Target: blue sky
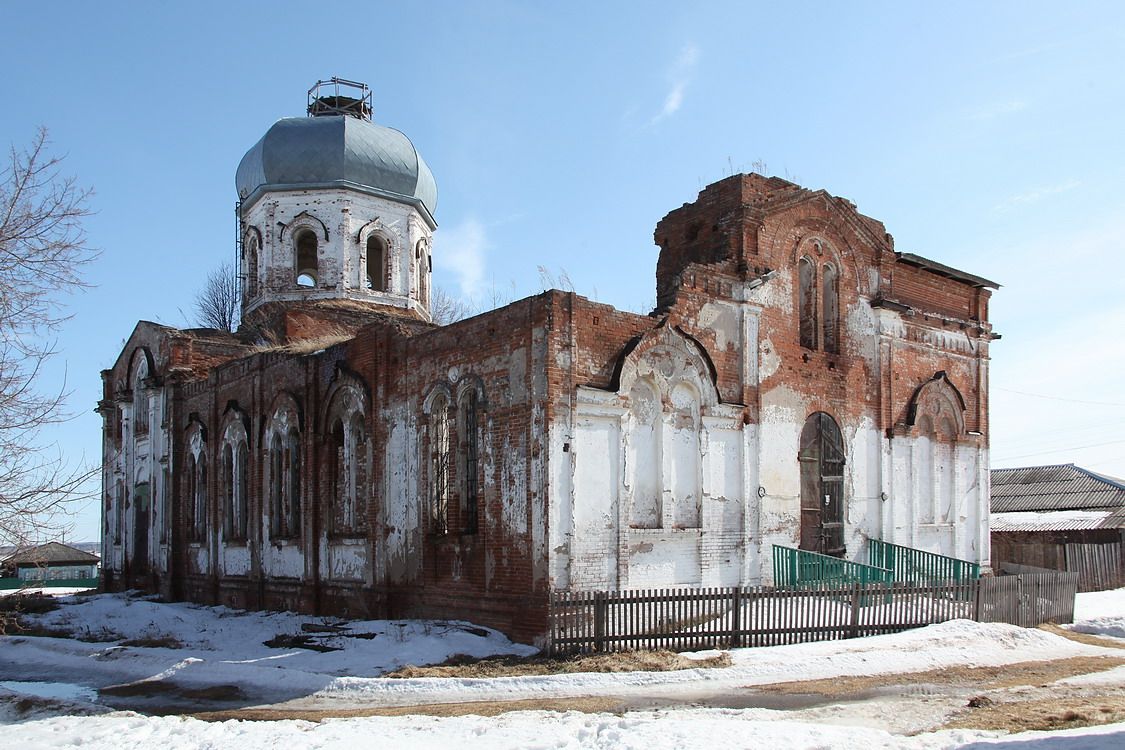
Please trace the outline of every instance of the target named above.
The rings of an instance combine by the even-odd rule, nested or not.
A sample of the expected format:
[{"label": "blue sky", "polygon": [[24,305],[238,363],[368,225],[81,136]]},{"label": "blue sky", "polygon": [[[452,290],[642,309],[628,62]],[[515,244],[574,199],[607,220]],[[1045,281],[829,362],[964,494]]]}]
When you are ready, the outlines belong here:
[{"label": "blue sky", "polygon": [[[275,2],[215,3],[7,2],[0,5],[0,66],[5,72],[0,141],[25,145],[44,124],[70,172],[96,190],[87,232],[102,255],[88,275],[95,288],[68,300],[74,318],[59,335],[59,354],[43,386],[67,382],[76,419],[48,436],[72,459],[98,459],[100,370],[110,365],[138,318],[178,325],[191,323],[192,298],[210,270],[234,256],[234,171],[242,155],[278,117],[302,115],[308,86],[332,75],[365,81],[374,89],[375,120],[406,132],[430,164],[440,186],[434,256],[437,284],[486,304],[540,290],[541,271],[570,277],[577,292],[625,309],[648,311],[654,298],[654,224],[713,180],[756,168],[851,199],[862,212],[885,222],[900,251],[913,252],[1000,282],[991,317],[1003,338],[992,346],[992,451],[994,467],[1071,462],[1125,478],[1123,239],[1125,235],[1125,5],[1118,3],[873,3],[487,3]],[[77,510],[72,540],[97,537],[97,503]]]}]

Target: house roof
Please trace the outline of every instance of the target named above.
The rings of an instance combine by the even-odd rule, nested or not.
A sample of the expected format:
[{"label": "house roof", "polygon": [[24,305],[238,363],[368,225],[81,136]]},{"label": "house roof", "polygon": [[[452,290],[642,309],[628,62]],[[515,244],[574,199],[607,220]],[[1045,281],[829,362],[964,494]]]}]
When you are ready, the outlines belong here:
[{"label": "house roof", "polygon": [[1018,512],[993,513],[990,518],[990,530],[994,532],[1039,531],[1074,531],[1110,528],[1120,528],[1125,526],[1125,513],[1117,512],[1111,509],[1091,510],[1024,511]]},{"label": "house roof", "polygon": [[47,565],[70,564],[95,564],[101,561],[98,556],[58,542],[48,542],[48,543],[20,551],[4,560],[4,563],[17,565],[22,564]]},{"label": "house roof", "polygon": [[1125,481],[1093,472],[1071,464],[1005,469],[992,469],[991,474],[991,512],[996,513],[1028,511],[1125,508]]}]

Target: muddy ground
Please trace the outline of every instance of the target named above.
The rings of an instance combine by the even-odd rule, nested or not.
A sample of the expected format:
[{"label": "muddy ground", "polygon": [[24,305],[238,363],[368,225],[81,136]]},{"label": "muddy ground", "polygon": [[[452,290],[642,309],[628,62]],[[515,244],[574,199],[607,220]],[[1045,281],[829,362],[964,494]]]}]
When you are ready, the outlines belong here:
[{"label": "muddy ground", "polygon": [[[1024,662],[997,667],[956,667],[920,672],[780,683],[713,692],[701,690],[614,697],[591,697],[427,704],[408,706],[333,709],[262,707],[193,714],[205,720],[272,720],[288,718],[316,721],[321,719],[416,714],[439,716],[481,715],[492,716],[510,711],[537,710],[623,713],[632,710],[686,707],[746,708],[785,714],[773,718],[853,723],[879,727],[901,734],[956,728],[1020,731],[1070,728],[1125,721],[1125,685],[1058,685],[1058,680],[1102,672],[1125,664],[1125,652],[1121,657],[1105,656]],[[584,657],[553,664],[546,660],[494,660],[403,670],[398,676],[487,677],[581,671],[661,670],[705,666],[724,666],[730,658],[698,663],[667,652],[659,654],[621,654]],[[1125,649],[1120,641],[1078,634],[1048,625],[1053,632],[1084,643]]]}]

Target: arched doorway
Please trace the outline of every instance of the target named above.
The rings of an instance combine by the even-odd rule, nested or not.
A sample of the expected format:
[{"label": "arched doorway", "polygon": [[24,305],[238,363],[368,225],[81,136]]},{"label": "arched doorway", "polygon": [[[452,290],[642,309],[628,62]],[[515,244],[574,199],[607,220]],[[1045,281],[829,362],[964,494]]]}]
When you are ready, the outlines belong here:
[{"label": "arched doorway", "polygon": [[843,472],[845,461],[842,438],[838,425],[830,415],[818,411],[808,418],[801,433],[799,459],[801,482],[801,513],[800,548],[828,555],[843,556],[845,552],[844,535],[844,515]]}]

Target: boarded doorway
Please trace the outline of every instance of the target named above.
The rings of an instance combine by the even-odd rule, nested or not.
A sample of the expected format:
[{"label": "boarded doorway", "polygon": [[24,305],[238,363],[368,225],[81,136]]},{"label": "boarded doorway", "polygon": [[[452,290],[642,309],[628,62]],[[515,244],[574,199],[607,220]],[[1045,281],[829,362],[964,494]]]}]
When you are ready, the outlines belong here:
[{"label": "boarded doorway", "polygon": [[801,512],[800,549],[841,557],[845,554],[844,533],[844,517],[843,472],[845,460],[841,433],[834,419],[826,413],[816,412],[808,418],[801,433],[799,459],[801,482]]}]

